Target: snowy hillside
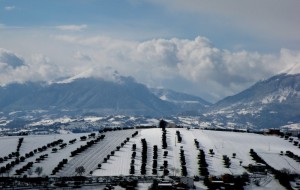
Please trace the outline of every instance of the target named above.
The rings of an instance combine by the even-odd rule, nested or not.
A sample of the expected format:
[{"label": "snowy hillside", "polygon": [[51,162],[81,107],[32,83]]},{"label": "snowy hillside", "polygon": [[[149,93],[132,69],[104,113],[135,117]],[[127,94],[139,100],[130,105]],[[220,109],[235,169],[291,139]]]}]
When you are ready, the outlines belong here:
[{"label": "snowy hillside", "polygon": [[[300,155],[300,149],[296,145],[297,139],[290,139],[286,140],[277,136],[266,136],[257,134],[202,130],[198,129],[174,128],[166,128],[166,145],[165,149],[162,139],[163,133],[161,129],[157,128],[151,128],[149,129],[134,129],[110,131],[92,134],[73,134],[55,135],[12,137],[0,137],[0,157],[3,158],[0,167],[6,166],[14,160],[14,163],[9,170],[9,175],[12,176],[27,174],[29,169],[23,169],[28,163],[32,162],[31,171],[38,167],[43,167],[42,175],[53,176],[72,176],[77,175],[75,168],[82,166],[86,169],[82,174],[86,176],[139,176],[143,175],[150,176],[202,176],[199,167],[199,156],[200,150],[204,152],[207,164],[209,175],[219,177],[225,174],[230,174],[236,176],[248,173],[252,179],[253,172],[246,168],[251,164],[256,164],[249,152],[252,148],[265,162],[276,170],[286,170],[292,173],[300,174],[300,165],[298,160],[286,154],[289,151],[296,155]],[[276,179],[269,175],[260,175],[259,180],[260,185],[266,189],[270,189],[274,188],[274,184],[280,189],[281,187]],[[16,157],[10,154],[15,151],[19,147],[20,160],[24,155],[25,160],[16,162]],[[145,141],[146,146],[146,161],[144,163],[142,156],[145,149],[142,142]],[[231,165],[227,166],[224,163],[224,156],[228,157]],[[91,144],[84,149],[75,154],[74,151],[81,147],[86,146],[86,144]],[[63,141],[55,145],[50,143],[61,139]],[[64,159],[68,160],[58,169],[56,169]],[[145,164],[145,174],[142,173],[143,163]],[[23,138],[21,145],[17,145],[20,138]],[[185,164],[183,165],[182,158],[182,154],[185,159]],[[158,149],[155,158],[154,149]],[[252,189],[252,183],[250,183],[248,188]],[[5,169],[1,172],[8,173]],[[87,138],[82,140],[83,135]],[[32,176],[38,175],[33,172]],[[184,168],[186,168],[186,173],[184,173]],[[158,163],[154,166],[154,162]]]}]

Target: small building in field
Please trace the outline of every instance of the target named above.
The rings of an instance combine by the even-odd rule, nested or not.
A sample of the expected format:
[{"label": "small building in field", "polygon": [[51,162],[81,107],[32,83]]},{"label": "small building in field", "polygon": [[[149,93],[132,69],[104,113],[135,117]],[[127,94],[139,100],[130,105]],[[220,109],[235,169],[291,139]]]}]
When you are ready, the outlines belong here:
[{"label": "small building in field", "polygon": [[248,167],[251,172],[256,173],[266,173],[267,167],[265,164],[259,163],[255,163],[253,164],[249,164]]}]

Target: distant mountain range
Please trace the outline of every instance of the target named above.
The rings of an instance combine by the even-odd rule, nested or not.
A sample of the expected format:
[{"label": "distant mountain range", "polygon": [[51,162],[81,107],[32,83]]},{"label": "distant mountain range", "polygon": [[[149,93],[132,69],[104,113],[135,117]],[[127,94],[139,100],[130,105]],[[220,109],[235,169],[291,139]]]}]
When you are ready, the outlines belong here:
[{"label": "distant mountain range", "polygon": [[5,123],[7,119],[14,120],[14,118],[30,119],[38,117],[42,117],[51,115],[52,117],[71,116],[94,115],[137,115],[154,117],[158,118],[173,115],[188,116],[199,117],[199,123],[210,123],[210,126],[229,128],[264,128],[279,127],[291,123],[300,123],[300,74],[280,74],[264,81],[260,81],[251,87],[236,95],[228,97],[214,104],[212,104],[198,97],[165,89],[149,89],[145,85],[138,83],[133,78],[119,76],[115,81],[96,78],[81,78],[52,83],[51,84],[30,82],[22,84],[15,83],[0,88],[0,124]]},{"label": "distant mountain range", "polygon": [[[49,84],[41,83],[29,83],[21,84],[17,83],[8,85],[0,88],[0,111],[9,113],[19,111],[47,110],[53,113],[73,114],[80,115],[90,113],[94,114],[113,115],[119,114],[132,115],[141,115],[161,117],[162,116],[171,115],[190,110],[199,110],[210,104],[197,97],[171,91],[151,90],[144,85],[138,83],[129,77],[120,77],[115,81],[110,81],[99,78],[83,78],[67,81]],[[160,92],[165,94],[171,98],[169,102],[157,96]]]}]

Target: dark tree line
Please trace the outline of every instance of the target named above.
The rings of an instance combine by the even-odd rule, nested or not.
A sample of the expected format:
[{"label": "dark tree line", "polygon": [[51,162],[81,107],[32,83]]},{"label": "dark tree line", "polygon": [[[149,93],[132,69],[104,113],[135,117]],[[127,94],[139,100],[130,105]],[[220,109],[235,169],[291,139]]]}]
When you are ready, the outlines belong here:
[{"label": "dark tree line", "polygon": [[29,169],[33,166],[33,162],[29,162],[21,168],[16,170],[15,173],[16,171],[16,175],[20,175],[24,173],[25,171]]},{"label": "dark tree line", "polygon": [[63,160],[59,162],[57,166],[52,170],[52,174],[50,175],[54,175],[61,170],[64,166],[64,165],[68,163],[68,160],[67,159],[63,159]]},{"label": "dark tree line", "polygon": [[168,147],[167,142],[167,135],[166,137],[167,131],[165,130],[163,130],[162,137],[162,147],[163,149],[167,149],[167,145]]},{"label": "dark tree line", "polygon": [[135,153],[136,149],[136,144],[133,144],[132,147],[132,152],[133,150],[131,158],[130,169],[129,173],[131,174],[135,174],[135,167],[134,166],[135,162],[136,152]]},{"label": "dark tree line", "polygon": [[19,151],[24,139],[23,137],[22,137],[18,139],[18,143],[17,147],[16,152],[20,152]]},{"label": "dark tree line", "polygon": [[187,176],[187,174],[186,161],[184,151],[181,147],[180,151],[180,155],[181,169],[182,176]]},{"label": "dark tree line", "polygon": [[206,161],[205,154],[205,152],[201,149],[200,149],[197,157],[198,157],[199,170],[200,174],[201,175],[207,177],[209,174],[208,167],[207,169],[208,165]]},{"label": "dark tree line", "polygon": [[132,138],[138,135],[138,131],[136,131],[136,132],[132,134]]},{"label": "dark tree line", "polygon": [[84,151],[93,145],[99,142],[99,141],[104,139],[105,137],[105,135],[100,135],[102,136],[98,136],[95,140],[91,140],[86,143],[86,145],[83,145],[78,148],[75,150],[71,152],[71,157],[72,157]]},{"label": "dark tree line", "polygon": [[152,170],[152,174],[155,175],[157,174],[157,165],[158,153],[158,149],[157,145],[154,145],[153,148],[153,159]]},{"label": "dark tree line", "polygon": [[147,143],[145,139],[141,139],[142,147],[142,159],[141,170],[141,174],[144,175],[146,174],[146,170],[147,156]]}]

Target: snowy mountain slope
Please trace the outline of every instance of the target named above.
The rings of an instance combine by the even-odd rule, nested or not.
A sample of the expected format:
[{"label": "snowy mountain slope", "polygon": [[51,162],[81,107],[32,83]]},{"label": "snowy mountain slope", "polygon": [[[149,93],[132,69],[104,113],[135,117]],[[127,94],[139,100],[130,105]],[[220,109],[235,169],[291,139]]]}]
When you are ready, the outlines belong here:
[{"label": "snowy mountain slope", "polygon": [[122,77],[119,82],[108,81],[103,79],[87,78],[77,79],[68,83],[60,83],[44,84],[36,83],[12,84],[0,88],[0,109],[5,112],[39,110],[50,110],[54,112],[64,112],[64,114],[75,112],[79,115],[87,112],[105,114],[121,114],[134,115],[138,114],[143,115],[154,115],[158,116],[171,114],[175,113],[177,107],[169,102],[164,101],[158,98],[149,91],[148,88],[143,85],[136,82],[130,78]]},{"label": "snowy mountain slope", "polygon": [[204,115],[210,118],[216,118],[225,123],[232,122],[238,123],[251,126],[256,126],[260,128],[277,127],[288,124],[290,122],[296,123],[300,121],[300,74],[291,75],[287,74],[280,74],[263,81],[261,81],[249,88],[236,95],[228,97],[218,102],[209,108],[209,111]]},{"label": "snowy mountain slope", "polygon": [[151,90],[156,96],[165,101],[171,102],[180,107],[180,110],[184,111],[182,112],[193,111],[202,111],[204,110],[212,104],[199,97],[191,95],[184,93],[176,92],[172,90],[167,89],[153,88]]}]

